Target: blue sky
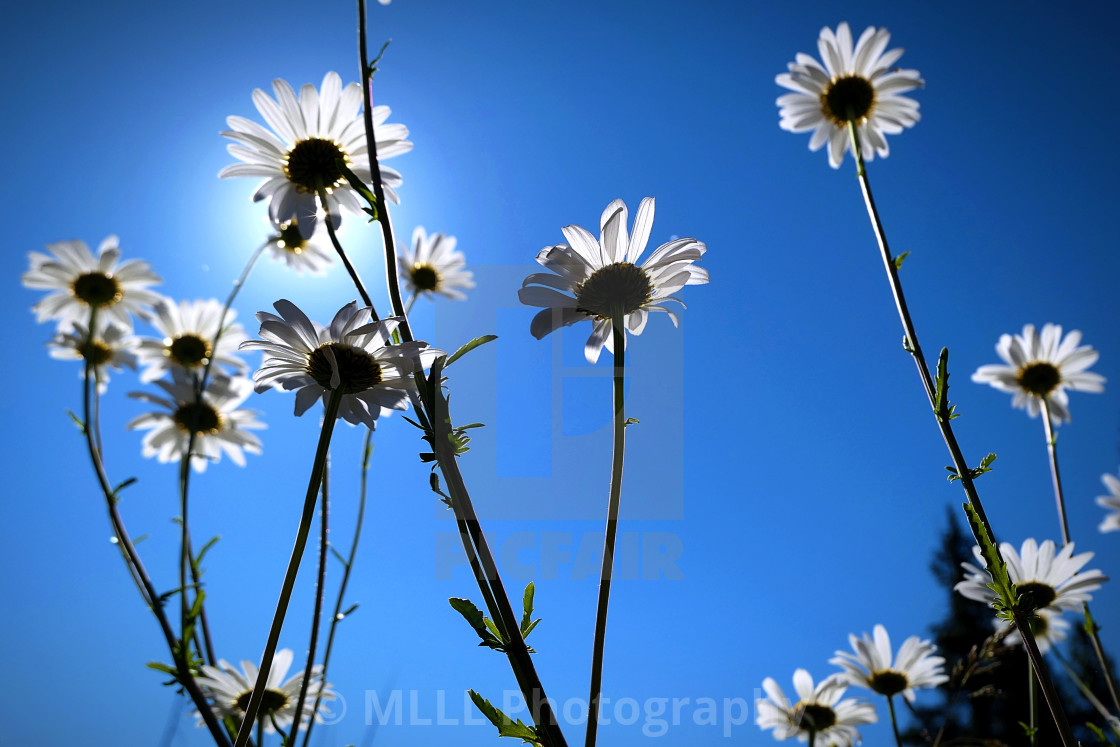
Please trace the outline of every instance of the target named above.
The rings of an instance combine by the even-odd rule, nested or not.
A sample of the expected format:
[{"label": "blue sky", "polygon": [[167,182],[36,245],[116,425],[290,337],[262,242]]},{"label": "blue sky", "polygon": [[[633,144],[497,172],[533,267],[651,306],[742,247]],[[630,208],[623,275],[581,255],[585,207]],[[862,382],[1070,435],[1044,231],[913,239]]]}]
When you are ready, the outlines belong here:
[{"label": "blue sky", "polygon": [[[627,413],[642,422],[630,430],[623,498],[622,580],[613,591],[603,692],[613,699],[690,698],[661,744],[710,742],[771,743],[751,722],[734,725],[736,698],[750,702],[767,675],[787,688],[798,666],[822,678],[849,635],[883,623],[897,640],[927,631],[945,604],[927,569],[948,506],[959,506],[963,493],[943,479],[948,461],[900,333],[850,160],[836,172],[803,136],[779,131],[774,78],[799,51],[812,53],[822,25],[887,26],[925,80],[918,126],[890,140],[891,156],[868,167],[894,251],[911,251],[902,275],[927,355],[949,345],[958,437],[972,462],[993,450],[1000,458],[978,486],[1000,539],[1058,538],[1040,422],[1010,408],[1010,397],[967,380],[974,368],[994,361],[998,335],[1050,322],[1082,330],[1109,382],[1104,394],[1074,394],[1059,444],[1073,537],[1107,574],[1120,567],[1120,536],[1098,534],[1100,475],[1120,463],[1120,305],[1114,195],[1120,155],[1110,142],[1120,103],[1110,95],[1116,6],[1098,3],[1068,13],[1040,3],[952,7],[878,2],[833,3],[398,2],[371,8],[371,45],[392,37],[374,92],[410,130],[415,150],[390,162],[405,175],[393,221],[402,241],[419,225],[456,235],[480,283],[467,304],[418,303],[413,327],[432,344],[450,349],[481,333],[501,338],[458,364],[450,382],[455,420],[487,422],[462,465],[512,588],[535,579],[541,624],[532,636],[545,686],[557,699],[586,698],[596,584],[593,568],[609,478],[610,358],[591,368],[581,357],[586,324],[536,342],[515,293],[539,248],[562,241],[561,225],[594,226],[611,199],[658,198],[651,244],[689,235],[707,243],[711,285],[686,288],[680,331],[659,317],[633,342]],[[232,160],[219,133],[232,113],[260,121],[249,95],[279,76],[298,86],[337,69],[346,81],[357,78],[355,11],[349,3],[195,2],[21,4],[0,31],[0,58],[7,73],[3,197],[10,210],[4,308],[13,326],[16,368],[1,406],[9,471],[0,550],[9,667],[0,707],[12,743],[105,745],[207,742],[145,663],[168,657],[111,544],[105,511],[66,410],[80,408],[78,366],[49,359],[43,344],[53,331],[27,312],[40,295],[17,286],[30,252],[59,240],[119,235],[125,255],[150,261],[173,298],[221,297],[265,234],[264,207],[249,200],[256,180],[215,178]],[[479,594],[447,542],[454,526],[430,492],[415,430],[395,416],[378,428],[371,507],[349,598],[362,606],[342,627],[330,678],[348,705],[339,725],[316,732],[318,744],[493,744],[489,726],[366,727],[367,693],[416,699],[416,716],[435,720],[441,690],[446,718],[464,720],[462,691],[473,687],[497,702],[515,684],[502,657],[478,648],[445,599]],[[222,535],[205,576],[220,657],[234,661],[259,657],[296,525],[318,428],[315,417],[292,418],[292,396],[270,391],[249,401],[267,423],[263,453],[242,470],[224,460],[193,481],[194,536]],[[175,468],[140,458],[140,434],[122,429],[145,405],[124,396],[140,383],[115,375],[103,407],[109,467],[115,480],[138,476],[121,508],[161,589],[175,583]],[[254,313],[288,297],[322,322],[356,295],[338,265],[324,278],[297,277],[267,260],[256,269],[235,307],[251,332]],[[352,528],[360,431],[344,426],[336,434],[333,537],[344,546]],[[343,237],[368,285],[381,287],[380,237],[349,215]],[[1120,652],[1120,597],[1108,583],[1093,601],[1107,649]],[[281,645],[304,650],[311,585],[306,564]],[[617,745],[643,741],[644,712],[634,724],[604,726],[601,737]],[[694,725],[700,698],[731,704],[717,725]],[[869,745],[890,739],[884,723],[863,732]]]}]

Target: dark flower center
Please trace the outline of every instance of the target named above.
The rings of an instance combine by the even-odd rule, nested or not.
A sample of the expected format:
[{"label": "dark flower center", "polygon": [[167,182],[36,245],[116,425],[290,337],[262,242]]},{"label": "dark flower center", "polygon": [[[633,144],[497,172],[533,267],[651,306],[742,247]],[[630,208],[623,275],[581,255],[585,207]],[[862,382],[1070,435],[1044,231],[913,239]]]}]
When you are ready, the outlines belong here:
[{"label": "dark flower center", "polygon": [[577,310],[602,319],[608,319],[616,315],[622,316],[636,311],[651,300],[653,288],[648,275],[645,270],[629,262],[618,262],[606,266],[596,271],[576,288]]},{"label": "dark flower center", "polygon": [[72,283],[72,291],[77,298],[92,307],[109,306],[121,301],[123,297],[123,291],[115,278],[100,272],[93,272],[80,275]]},{"label": "dark flower center", "polygon": [[850,75],[835,79],[821,95],[822,112],[825,117],[837,125],[844,126],[850,121],[860,122],[870,115],[875,103],[875,89],[872,83],[862,76]]},{"label": "dark flower center", "polygon": [[185,368],[191,368],[206,363],[211,353],[209,342],[196,335],[188,334],[173,339],[166,349],[166,353],[172,360]]},{"label": "dark flower center", "polygon": [[[276,714],[288,704],[289,700],[288,695],[282,691],[274,689],[266,689],[263,694],[262,702],[260,707],[259,716],[266,717],[271,714]],[[246,711],[252,694],[252,690],[242,693],[235,702],[236,707],[242,712]]]},{"label": "dark flower center", "polygon": [[302,253],[308,242],[301,235],[299,229],[297,219],[293,219],[282,224],[279,230],[277,243],[280,247],[298,255]]},{"label": "dark flower center", "polygon": [[345,394],[355,394],[371,388],[381,382],[381,372],[380,367],[369,353],[361,349],[339,343],[332,342],[324,345],[311,353],[308,360],[307,373],[324,389],[330,390],[333,370],[330,360],[325,351],[329,348],[333,354],[337,364],[340,382],[338,388]]},{"label": "dark flower center", "polygon": [[831,707],[818,704],[811,703],[809,704],[799,704],[795,710],[795,716],[797,723],[802,729],[811,730],[818,733],[836,724],[836,714]]},{"label": "dark flower center", "polygon": [[1049,625],[1047,619],[1041,615],[1035,614],[1031,614],[1028,623],[1032,634],[1037,638],[1045,636],[1049,630]]},{"label": "dark flower center", "polygon": [[348,164],[349,160],[338,144],[330,140],[318,138],[309,138],[298,143],[288,152],[284,171],[289,180],[294,183],[301,192],[315,192],[320,186],[329,191],[343,183],[343,175],[336,162],[340,158]]},{"label": "dark flower center", "polygon": [[908,686],[908,679],[904,674],[890,670],[883,670],[871,674],[869,681],[871,689],[878,693],[889,697],[897,694],[905,690]]},{"label": "dark flower center", "polygon": [[205,403],[190,403],[188,404],[181,404],[174,414],[173,419],[177,427],[184,432],[206,435],[212,435],[222,431],[222,417],[214,408]]},{"label": "dark flower center", "polygon": [[1053,364],[1046,362],[1032,362],[1023,366],[1017,373],[1016,380],[1023,389],[1039,397],[1045,397],[1057,387],[1061,380],[1061,373]]},{"label": "dark flower center", "polygon": [[99,366],[104,364],[111,360],[113,354],[112,350],[106,343],[96,340],[89,342],[83,342],[79,349],[79,354],[93,366]]},{"label": "dark flower center", "polygon": [[410,278],[413,285],[418,291],[432,291],[439,287],[441,278],[438,272],[432,265],[425,263],[415,263],[410,270]]},{"label": "dark flower center", "polygon": [[1049,585],[1035,581],[1015,585],[1024,602],[1030,605],[1033,610],[1041,609],[1050,605],[1056,598],[1057,594],[1053,587]]}]

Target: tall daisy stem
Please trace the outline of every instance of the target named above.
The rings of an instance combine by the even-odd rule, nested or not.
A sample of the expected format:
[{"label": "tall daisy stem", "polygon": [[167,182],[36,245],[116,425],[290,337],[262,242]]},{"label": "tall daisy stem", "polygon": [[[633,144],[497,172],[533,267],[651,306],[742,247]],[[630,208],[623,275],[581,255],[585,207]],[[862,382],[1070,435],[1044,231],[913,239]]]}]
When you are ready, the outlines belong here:
[{"label": "tall daisy stem", "polygon": [[891,724],[897,747],[901,747],[903,745],[898,727],[895,707],[893,701],[893,696],[888,696],[888,703],[891,720]]},{"label": "tall daisy stem", "polygon": [[[183,654],[186,650],[186,643],[177,639],[163,608],[160,598],[130,538],[117,507],[118,497],[109,480],[98,443],[99,424],[95,414],[99,409],[94,405],[94,370],[87,357],[85,361],[83,389],[83,428],[89,454],[100,487],[104,496],[117,545],[121,550],[131,575],[138,582],[143,599],[156,618],[173,659],[180,683],[189,695],[218,747],[229,747],[229,740],[198,685]],[[92,308],[90,317],[88,346],[92,344],[96,326],[96,308]]]},{"label": "tall daisy stem", "polygon": [[[1041,397],[1040,403],[1054,492],[1063,539],[1063,545],[1068,545],[1071,541],[1065,510],[1063,492],[1056,449],[1056,434],[1053,430],[1049,405],[1046,397]],[[1099,637],[1099,628],[1092,615],[1087,602],[1083,602],[1082,606],[1085,622],[1084,629],[1089,636],[1093,649],[1101,669],[1116,714],[1120,714],[1120,695],[1112,672],[1107,662],[1102,644]]]},{"label": "tall daisy stem", "polygon": [[1032,663],[1028,659],[1028,680],[1027,684],[1028,692],[1029,720],[1028,727],[1029,739],[1031,747],[1036,744],[1037,721],[1037,710],[1035,690],[1035,677]]},{"label": "tall daisy stem", "polygon": [[[995,545],[997,554],[999,546],[981,503],[972,478],[972,473],[964,458],[951,426],[950,418],[937,410],[936,387],[918,341],[916,331],[905,300],[896,262],[890,251],[872,194],[864,163],[858,131],[854,118],[849,117],[848,127],[857,167],[857,173],[868,214],[875,234],[898,314],[904,330],[907,350],[912,354],[928,399],[970,506],[979,518],[984,529]],[[1065,713],[1041,656],[1029,624],[1029,615],[1015,611],[1014,621],[1032,662],[1045,698],[1065,747],[1075,747],[1075,742]],[[977,544],[982,544],[977,536]]]},{"label": "tall daisy stem", "polygon": [[[285,736],[282,745],[286,747],[294,747],[299,730],[308,688],[311,682],[315,659],[325,590],[325,582],[326,566],[329,542],[329,488],[330,456],[328,452],[322,475],[320,511],[320,539],[318,559],[318,569],[307,658],[305,663],[304,672],[296,704],[295,715],[289,735]],[[313,710],[311,721],[315,720]]]},{"label": "tall daisy stem", "polygon": [[342,389],[333,389],[326,405],[321,433],[306,494],[303,510],[296,538],[259,669],[258,676],[237,735],[234,747],[244,747],[248,742],[264,696],[269,674],[309,533],[314,516],[316,502],[322,483],[331,438],[343,394]]},{"label": "tall daisy stem", "polygon": [[312,716],[304,733],[303,746],[307,747],[315,721],[314,716],[318,711],[322,698],[327,676],[328,667],[333,649],[334,639],[338,624],[343,619],[342,606],[355,558],[364,518],[368,484],[368,473],[373,447],[372,441],[373,429],[368,429],[366,434],[363,446],[359,495],[359,503],[354,532],[348,556],[343,562],[343,572],[330,623],[324,653],[321,678],[324,687],[320,687],[311,711]]},{"label": "tall daisy stem", "polygon": [[325,222],[329,237],[339,257],[355,285],[365,305],[371,309],[372,321],[377,322],[378,316],[373,305],[371,298],[367,292],[364,285],[340,243],[333,225],[325,190],[321,185],[318,190],[319,199],[325,214]]},{"label": "tall daisy stem", "polygon": [[595,624],[585,747],[595,747],[599,712],[608,605],[612,578],[625,448],[625,409],[624,394],[625,372],[625,344],[624,315],[616,315],[612,320],[614,363],[613,388],[613,438],[612,461],[608,508]]}]

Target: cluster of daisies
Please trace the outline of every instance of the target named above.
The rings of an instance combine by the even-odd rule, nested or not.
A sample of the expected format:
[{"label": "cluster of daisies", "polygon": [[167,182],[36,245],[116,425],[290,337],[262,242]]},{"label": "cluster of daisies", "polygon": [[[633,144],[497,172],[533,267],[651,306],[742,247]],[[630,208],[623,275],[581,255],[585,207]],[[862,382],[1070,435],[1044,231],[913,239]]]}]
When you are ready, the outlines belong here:
[{"label": "cluster of daisies", "polygon": [[862,740],[856,727],[877,722],[875,705],[858,698],[841,699],[849,686],[864,688],[891,699],[900,694],[909,702],[915,701],[914,689],[935,687],[949,680],[943,669],[944,659],[936,654],[936,645],[911,635],[894,654],[885,626],[875,625],[873,635],[848,636],[852,651],[838,651],[830,663],[842,669],[815,685],[807,669],[797,669],[792,679],[798,700],[792,704],[774,678],[766,678],[762,685],[767,698],[756,701],[756,724],[763,729],[773,729],[774,739],[783,740],[793,737],[824,747],[848,747]]}]

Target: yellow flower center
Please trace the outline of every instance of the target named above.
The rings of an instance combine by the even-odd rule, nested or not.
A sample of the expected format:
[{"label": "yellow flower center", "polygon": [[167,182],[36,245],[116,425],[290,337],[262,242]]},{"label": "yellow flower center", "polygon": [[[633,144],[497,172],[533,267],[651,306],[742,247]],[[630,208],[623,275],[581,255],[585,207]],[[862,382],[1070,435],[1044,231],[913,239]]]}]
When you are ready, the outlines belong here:
[{"label": "yellow flower center", "polygon": [[336,161],[341,158],[349,167],[350,161],[346,154],[336,142],[320,138],[308,138],[297,143],[287,154],[284,169],[285,174],[299,191],[314,193],[321,186],[329,192],[343,183],[344,177]]},{"label": "yellow flower center", "polygon": [[332,389],[331,384],[333,369],[325,350],[329,348],[333,354],[338,370],[340,382],[338,388],[345,394],[355,394],[371,388],[381,382],[381,369],[370,354],[361,349],[339,343],[332,342],[322,346],[310,354],[306,371],[319,385],[328,390]]},{"label": "yellow flower center", "polygon": [[606,266],[596,271],[576,288],[577,309],[600,319],[609,319],[616,315],[623,316],[639,309],[651,300],[653,288],[648,275],[645,270],[629,262],[618,262]]},{"label": "yellow flower center", "polygon": [[208,341],[194,334],[186,334],[165,342],[165,355],[178,364],[186,368],[192,368],[206,363],[212,353],[211,347]]},{"label": "yellow flower center", "polygon": [[836,78],[820,96],[823,115],[838,126],[846,126],[849,121],[860,122],[866,119],[874,109],[876,94],[873,84],[863,76],[850,75]]},{"label": "yellow flower center", "polygon": [[298,223],[296,218],[281,224],[277,238],[277,245],[282,248],[294,254],[298,255],[302,253],[309,242],[303,239],[299,231]]},{"label": "yellow flower center", "polygon": [[78,350],[79,354],[92,365],[96,367],[104,364],[111,360],[113,353],[112,349],[105,343],[101,341],[95,340],[91,342],[82,342]]},{"label": "yellow flower center", "polygon": [[219,433],[223,427],[222,415],[207,403],[190,404],[181,404],[172,417],[177,427],[182,431],[189,434],[193,432],[197,435],[213,435]]},{"label": "yellow flower center", "polygon": [[442,277],[432,264],[417,262],[410,268],[410,279],[413,286],[419,291],[434,291],[439,287]]},{"label": "yellow flower center", "polygon": [[123,292],[119,283],[112,276],[99,272],[90,272],[78,276],[71,285],[71,290],[77,298],[91,307],[110,306],[122,300]]},{"label": "yellow flower center", "polygon": [[1060,371],[1053,365],[1047,362],[1031,362],[1021,367],[1017,373],[1016,380],[1023,389],[1032,394],[1039,397],[1045,397],[1055,389],[1061,381]]}]

